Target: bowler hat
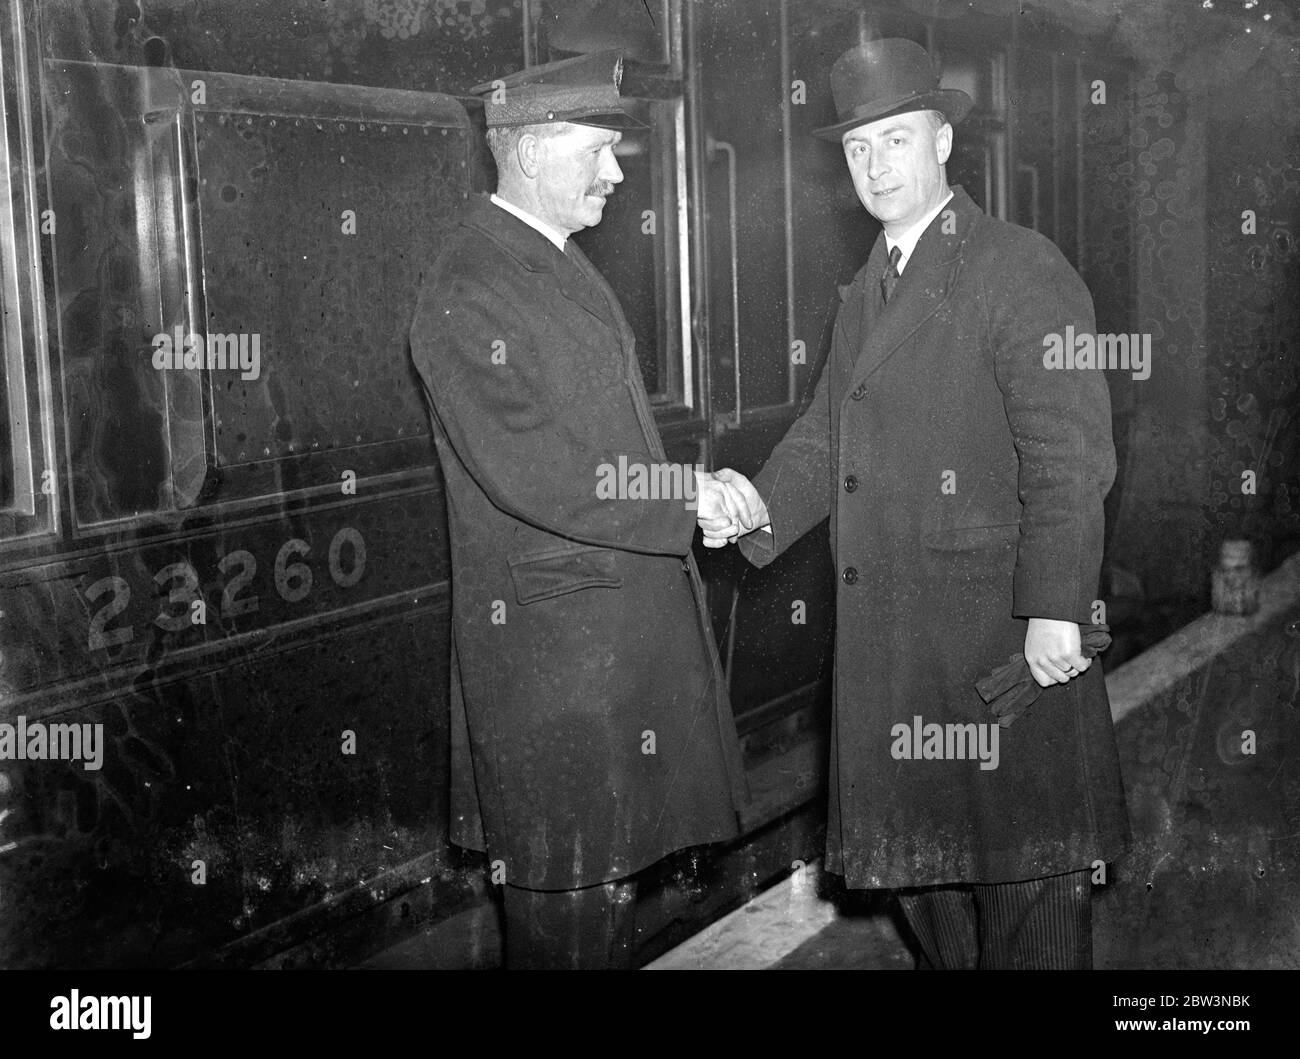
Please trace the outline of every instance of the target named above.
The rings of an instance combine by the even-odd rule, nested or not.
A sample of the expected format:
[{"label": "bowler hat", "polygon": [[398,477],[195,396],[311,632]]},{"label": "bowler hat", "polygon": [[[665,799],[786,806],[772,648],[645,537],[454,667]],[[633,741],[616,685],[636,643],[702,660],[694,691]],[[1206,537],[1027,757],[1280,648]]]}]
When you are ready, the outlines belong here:
[{"label": "bowler hat", "polygon": [[623,66],[622,53],[615,48],[524,69],[498,79],[473,86],[469,92],[484,97],[486,123],[492,127],[568,122],[618,130],[647,127],[628,113],[619,93]]},{"label": "bowler hat", "polygon": [[838,142],[844,133],[852,128],[898,114],[931,109],[941,112],[952,125],[958,124],[968,114],[974,102],[964,91],[941,89],[930,54],[920,45],[908,39],[890,38],[868,42],[853,48],[841,55],[832,66],[830,78],[838,119],[836,124],[814,130],[814,135]]}]

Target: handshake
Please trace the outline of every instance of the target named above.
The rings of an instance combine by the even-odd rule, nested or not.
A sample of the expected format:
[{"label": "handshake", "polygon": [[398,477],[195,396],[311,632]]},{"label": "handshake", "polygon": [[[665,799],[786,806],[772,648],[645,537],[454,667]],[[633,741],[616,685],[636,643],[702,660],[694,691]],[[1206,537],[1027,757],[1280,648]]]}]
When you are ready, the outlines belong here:
[{"label": "handshake", "polygon": [[766,506],[754,487],[746,477],[731,469],[726,468],[713,472],[696,472],[698,502],[697,521],[703,533],[705,547],[720,548],[735,541],[740,536],[767,526],[770,522]]}]

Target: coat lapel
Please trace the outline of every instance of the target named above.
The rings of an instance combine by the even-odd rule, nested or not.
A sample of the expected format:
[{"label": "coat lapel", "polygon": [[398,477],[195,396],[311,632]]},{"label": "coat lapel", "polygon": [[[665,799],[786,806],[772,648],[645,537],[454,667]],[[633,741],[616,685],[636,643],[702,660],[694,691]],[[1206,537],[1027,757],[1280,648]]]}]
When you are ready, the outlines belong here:
[{"label": "coat lapel", "polygon": [[[571,237],[568,244],[568,251],[576,260],[577,266],[573,271],[583,273],[587,282],[582,283],[583,290],[593,292],[598,300],[599,309],[592,309],[607,325],[612,323],[618,336],[625,355],[630,354],[634,344],[634,335],[623,313],[616,295],[611,287]],[[575,263],[565,258],[571,266]]]},{"label": "coat lapel", "polygon": [[626,386],[650,453],[657,459],[665,459],[665,453],[646,393],[639,363],[635,355],[635,336],[623,313],[615,292],[578,246],[571,239],[568,246],[590,283],[599,293],[606,305],[609,316],[615,322],[624,359],[624,382]]},{"label": "coat lapel", "polygon": [[573,240],[569,240],[567,254],[558,250],[539,232],[491,202],[487,196],[480,196],[474,202],[464,223],[479,230],[496,241],[529,272],[553,274],[560,292],[611,333],[616,340],[623,358],[624,379],[650,452],[659,460],[665,456],[645,391],[639,364],[635,355],[635,336],[623,313],[614,291]]},{"label": "coat lapel", "polygon": [[[964,242],[982,214],[960,186],[954,186],[952,199],[924,232],[905,268],[889,304],[878,310],[866,332],[862,348],[854,367],[852,383],[856,385],[880,368],[920,326],[938,311],[948,298],[958,272]],[[868,262],[866,296],[870,305],[878,305],[880,297],[878,285],[887,259],[883,232],[876,243]],[[950,209],[955,215],[955,223],[945,223],[946,215]]]},{"label": "coat lapel", "polygon": [[[612,317],[601,288],[585,277],[578,264],[556,248],[544,235],[491,202],[487,196],[479,196],[464,223],[481,231],[495,240],[529,272],[553,274],[561,294],[621,338],[621,312]],[[584,257],[581,261],[594,275],[598,275]],[[577,254],[582,252],[570,241]]]}]

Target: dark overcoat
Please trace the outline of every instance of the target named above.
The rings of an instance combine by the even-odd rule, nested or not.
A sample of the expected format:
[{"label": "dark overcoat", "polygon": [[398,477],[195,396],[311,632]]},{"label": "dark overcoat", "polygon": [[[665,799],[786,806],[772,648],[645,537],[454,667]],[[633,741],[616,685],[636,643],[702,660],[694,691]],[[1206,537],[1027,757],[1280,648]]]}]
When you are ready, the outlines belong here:
[{"label": "dark overcoat", "polygon": [[[741,542],[750,560],[763,566],[828,514],[836,573],[837,615],[827,865],[858,889],[1024,880],[1083,868],[1121,854],[1129,841],[1110,711],[1100,663],[1066,685],[1054,685],[998,739],[997,768],[982,768],[968,726],[994,720],[974,688],[975,681],[1022,649],[1029,616],[1090,623],[1098,588],[1103,538],[1103,500],[1115,471],[1107,384],[1099,371],[1046,369],[1044,336],[1094,331],[1093,305],[1084,284],[1052,243],[1034,232],[989,218],[957,186],[953,198],[921,237],[886,307],[879,290],[887,253],[883,232],[864,267],[842,294],[831,351],[813,400],[754,480],[770,510],[773,534],[753,533]],[[943,726],[945,758],[931,756],[938,746],[913,737],[931,723]],[[985,729],[983,763],[992,764],[992,732]]]},{"label": "dark overcoat", "polygon": [[[733,837],[746,794],[737,737],[692,551],[696,515],[685,492],[659,499],[638,498],[631,468],[664,463],[664,451],[647,402],[630,329],[612,291],[572,242],[573,260],[529,226],[483,197],[472,200],[426,275],[411,333],[412,355],[427,394],[446,483],[452,571],[452,839],[504,863],[505,882],[537,889],[571,889],[629,875],[676,849]],[[628,466],[626,497],[607,499],[610,467]]]}]

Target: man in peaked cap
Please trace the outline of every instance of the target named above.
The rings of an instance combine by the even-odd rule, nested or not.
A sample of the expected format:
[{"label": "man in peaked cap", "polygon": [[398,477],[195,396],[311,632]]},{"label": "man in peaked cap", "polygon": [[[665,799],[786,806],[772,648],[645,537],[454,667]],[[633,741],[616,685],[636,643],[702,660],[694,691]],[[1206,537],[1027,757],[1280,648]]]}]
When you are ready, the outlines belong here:
[{"label": "man in peaked cap", "polygon": [[[1130,837],[1102,669],[1082,654],[1079,625],[1094,622],[1103,538],[1103,499],[1115,475],[1107,384],[1096,371],[1048,370],[1043,351],[1053,336],[1094,332],[1092,298],[1053,243],[1031,231],[987,217],[945,171],[956,126],[972,108],[967,94],[941,88],[928,53],[910,40],[868,42],[840,56],[830,74],[839,121],[816,134],[841,143],[858,197],[883,228],[865,265],[842,294],[830,355],[811,404],[771,455],[752,486],[735,472],[719,471],[743,494],[759,529],[740,540],[749,561],[764,566],[829,514],[837,582],[837,620],[827,865],[852,887],[896,889],[926,965],[942,968],[1078,968],[1091,966],[1090,889]],[[1018,651],[1044,692],[1013,727],[1000,727],[974,685]],[[743,528],[711,527],[708,544],[718,547]]]},{"label": "man in peaked cap", "polygon": [[[619,99],[620,57],[609,51],[530,69],[480,86],[498,178],[497,194],[470,203],[426,275],[411,333],[412,353],[427,395],[446,486],[452,565],[452,841],[488,853],[494,883],[503,883],[508,967],[627,967],[633,949],[635,874],[674,850],[737,836],[739,808],[747,799],[738,740],[691,546],[698,517],[715,522],[736,505],[713,477],[668,464],[646,396],[629,326],[614,294],[570,236],[600,222],[605,201],[623,177],[613,151],[624,129],[637,125]],[[669,490],[607,489],[614,468],[647,471]]]}]

